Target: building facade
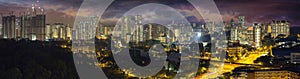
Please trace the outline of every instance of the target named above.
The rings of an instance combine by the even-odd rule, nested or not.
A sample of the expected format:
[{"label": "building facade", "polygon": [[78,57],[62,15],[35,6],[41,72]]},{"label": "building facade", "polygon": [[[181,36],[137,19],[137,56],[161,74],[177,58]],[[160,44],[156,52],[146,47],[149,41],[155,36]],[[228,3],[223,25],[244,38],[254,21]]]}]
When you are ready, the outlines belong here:
[{"label": "building facade", "polygon": [[291,71],[283,70],[273,70],[275,71],[272,70],[270,71],[260,71],[254,72],[255,76],[255,79],[299,79],[299,74]]},{"label": "building facade", "polygon": [[235,75],[231,76],[235,79],[299,79],[300,77],[299,78],[299,73],[288,70],[276,69],[271,69],[263,70],[257,69],[259,70],[254,69],[256,70],[249,70],[235,71],[232,73],[236,74],[238,75]]},{"label": "building facade", "polygon": [[245,27],[246,26],[245,23],[245,16],[240,16],[238,17],[239,21],[238,22],[240,27]]},{"label": "building facade", "polygon": [[15,15],[11,15],[9,16],[3,16],[2,19],[2,23],[3,27],[2,30],[3,38],[16,38],[16,23],[15,25],[16,21],[16,16]]},{"label": "building facade", "polygon": [[291,59],[291,63],[296,64],[300,64],[300,53],[291,53],[291,57],[290,55]]},{"label": "building facade", "polygon": [[253,26],[254,30],[253,31],[253,43],[255,47],[260,47],[262,43],[261,40],[262,42],[262,30],[261,25],[263,24],[259,24],[255,23]]},{"label": "building facade", "polygon": [[71,40],[72,36],[71,34],[72,32],[72,28],[69,26],[62,23],[54,23],[53,25],[47,24],[46,27],[46,31],[45,29],[46,33],[46,40],[52,40],[50,39],[55,40]]},{"label": "building facade", "polygon": [[87,17],[77,17],[80,18],[80,21],[77,22],[79,23],[74,26],[76,26],[72,31],[73,35],[72,40],[90,40],[95,38],[96,37],[96,33],[97,27],[99,24],[98,25],[98,20],[99,18],[95,16],[91,16]]}]

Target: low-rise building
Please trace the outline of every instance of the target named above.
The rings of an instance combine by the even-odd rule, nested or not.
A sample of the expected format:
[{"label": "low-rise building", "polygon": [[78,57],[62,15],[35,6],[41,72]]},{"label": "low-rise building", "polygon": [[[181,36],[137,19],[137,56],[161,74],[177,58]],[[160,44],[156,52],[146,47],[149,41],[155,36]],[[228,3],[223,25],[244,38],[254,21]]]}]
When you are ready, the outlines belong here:
[{"label": "low-rise building", "polygon": [[243,48],[241,47],[228,47],[227,50],[229,56],[242,56],[242,54]]},{"label": "low-rise building", "polygon": [[298,64],[300,64],[300,53],[291,53],[290,59],[291,57],[291,63]]},{"label": "low-rise building", "polygon": [[261,70],[263,71],[258,71],[254,72],[255,76],[255,79],[299,79],[299,74],[291,71],[285,70]]},{"label": "low-rise building", "polygon": [[234,76],[231,78],[237,79],[235,78],[244,79],[299,79],[300,77],[299,78],[299,74],[300,73],[289,70],[279,69],[273,69],[269,68],[271,69],[262,69],[246,70],[234,70],[233,73],[235,74],[239,74],[237,75],[232,75]]}]

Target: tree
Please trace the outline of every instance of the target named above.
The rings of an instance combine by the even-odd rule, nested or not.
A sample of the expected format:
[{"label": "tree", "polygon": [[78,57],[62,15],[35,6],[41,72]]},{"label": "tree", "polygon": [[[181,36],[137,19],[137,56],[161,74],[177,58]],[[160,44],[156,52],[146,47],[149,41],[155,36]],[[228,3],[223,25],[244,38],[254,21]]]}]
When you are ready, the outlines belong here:
[{"label": "tree", "polygon": [[6,70],[3,74],[2,76],[4,76],[0,79],[23,79],[23,75],[20,69],[18,68],[13,68]]},{"label": "tree", "polygon": [[273,64],[271,63],[273,59],[273,57],[271,56],[263,56],[258,58],[253,62],[256,63],[261,63],[263,65],[269,66]]}]

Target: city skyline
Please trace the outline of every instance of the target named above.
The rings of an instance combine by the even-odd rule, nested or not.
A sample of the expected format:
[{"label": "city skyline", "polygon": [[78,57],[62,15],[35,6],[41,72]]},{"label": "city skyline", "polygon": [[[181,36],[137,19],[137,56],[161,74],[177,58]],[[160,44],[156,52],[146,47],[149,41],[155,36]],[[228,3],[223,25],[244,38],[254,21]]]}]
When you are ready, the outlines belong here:
[{"label": "city skyline", "polygon": [[[245,16],[246,22],[247,25],[251,25],[256,22],[267,23],[273,20],[289,20],[291,23],[291,27],[300,26],[300,16],[297,15],[300,2],[299,0],[288,1],[272,0],[268,0],[260,1],[256,0],[252,1],[224,0],[215,0],[216,4],[219,9],[224,21],[229,22],[232,18],[236,23],[239,16]],[[0,7],[1,5],[0,11],[3,15],[7,15],[13,11],[18,16],[21,12],[25,12],[27,8],[30,8],[34,4],[41,7],[45,9],[46,19],[46,23],[49,24],[60,22],[73,25],[75,18],[77,12],[80,7],[82,0],[53,0],[49,1],[39,0],[16,0],[8,1],[0,0]],[[112,3],[110,7],[108,7],[101,19],[100,23],[113,24],[121,18],[123,13],[138,5],[149,2],[160,3],[165,4],[174,8],[184,15],[186,19],[187,19],[191,22],[203,22],[202,18],[188,2],[183,0],[173,1],[164,1],[153,0],[149,1],[116,1]],[[87,9],[87,14],[89,13]],[[151,12],[149,10],[149,15]]]},{"label": "city skyline", "polygon": [[300,8],[300,0],[287,1],[279,0],[266,0],[262,1],[256,0],[247,1],[243,0],[199,0],[189,3],[190,0],[116,0],[111,3],[107,0],[9,0],[11,1],[0,0],[0,64],[0,79],[39,79],[43,78],[48,79],[94,79],[98,78],[119,79],[145,78],[154,79],[200,79],[198,78],[210,79],[300,79],[300,17],[298,9]]}]

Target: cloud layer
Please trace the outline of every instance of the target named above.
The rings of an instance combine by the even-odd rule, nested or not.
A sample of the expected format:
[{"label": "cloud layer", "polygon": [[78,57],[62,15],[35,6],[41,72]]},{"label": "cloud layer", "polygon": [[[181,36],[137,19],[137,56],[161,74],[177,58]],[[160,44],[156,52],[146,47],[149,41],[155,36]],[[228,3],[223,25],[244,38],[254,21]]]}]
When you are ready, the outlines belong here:
[{"label": "cloud layer", "polygon": [[[277,20],[286,19],[290,20],[293,26],[300,25],[300,9],[299,11],[300,5],[300,0],[262,0],[264,1],[258,0],[215,0],[216,3],[222,15],[224,21],[228,21],[231,19],[237,20],[237,16],[244,15],[249,25],[250,24],[256,22],[261,22],[266,23],[273,19]],[[46,9],[47,19],[47,23],[63,22],[72,25],[75,17],[80,6],[83,0],[38,0],[40,1],[34,0],[0,0],[0,13],[7,14],[12,11],[14,11],[16,15],[21,12],[26,10],[26,8],[30,8],[32,4],[36,4],[41,7]],[[143,1],[139,0],[131,0],[129,1],[119,0],[114,1],[109,8],[106,10],[101,20],[102,22],[113,23],[119,19],[124,13],[134,7],[144,3],[161,3],[170,6],[174,8],[186,17],[188,20],[193,22],[198,21],[204,21],[200,15],[187,1],[183,0],[169,0],[171,1],[165,0],[147,0]],[[86,12],[91,12],[88,8]]]}]

